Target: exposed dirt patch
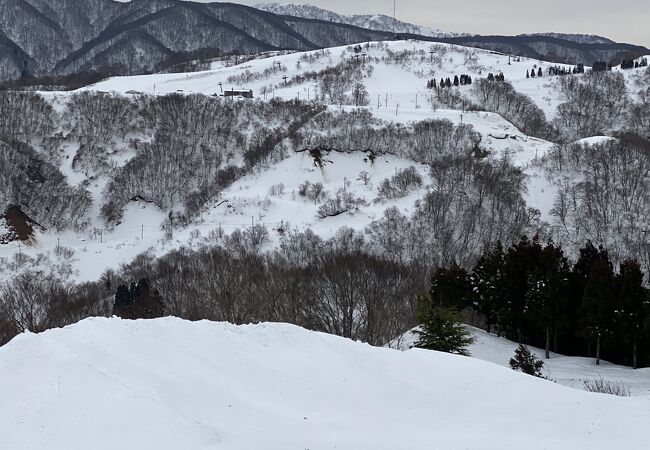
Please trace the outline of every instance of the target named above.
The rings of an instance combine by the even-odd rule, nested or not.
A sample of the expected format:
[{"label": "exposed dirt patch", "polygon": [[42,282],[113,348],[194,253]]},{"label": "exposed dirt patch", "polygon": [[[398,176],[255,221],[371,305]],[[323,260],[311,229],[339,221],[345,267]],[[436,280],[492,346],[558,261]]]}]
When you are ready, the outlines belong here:
[{"label": "exposed dirt patch", "polygon": [[34,237],[34,227],[43,228],[31,219],[17,206],[10,206],[0,218],[0,222],[3,226],[0,229],[0,243],[5,244],[14,241],[31,241]]}]

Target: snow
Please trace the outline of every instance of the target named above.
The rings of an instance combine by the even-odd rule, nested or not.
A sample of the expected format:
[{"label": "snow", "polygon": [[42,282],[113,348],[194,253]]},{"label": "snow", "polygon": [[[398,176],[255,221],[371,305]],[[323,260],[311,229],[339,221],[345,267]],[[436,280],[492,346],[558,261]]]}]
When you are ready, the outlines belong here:
[{"label": "snow", "polygon": [[650,436],[648,398],[639,397],[623,398],[575,390],[475,359],[416,349],[403,352],[372,346],[283,324],[236,325],[208,322],[190,322],[169,318],[147,321],[128,321],[96,318],[37,335],[21,334],[0,351],[0,448],[16,450],[102,449],[220,449],[237,450],[336,449],[340,450],[492,449],[643,449]]},{"label": "snow", "polygon": [[[311,227],[324,238],[332,235],[341,225],[362,230],[389,206],[396,206],[407,215],[416,200],[424,195],[424,188],[398,201],[375,204],[378,184],[397,169],[415,165],[429,185],[430,179],[425,168],[403,158],[385,157],[371,168],[360,154],[334,154],[323,171],[317,170],[306,155],[294,155],[262,172],[248,175],[223,192],[196,221],[184,229],[175,231],[173,241],[166,240],[162,225],[166,215],[151,205],[131,205],[122,223],[106,230],[99,213],[107,177],[101,175],[87,186],[94,199],[89,216],[90,227],[80,233],[38,232],[34,246],[19,248],[17,242],[0,246],[0,280],[11,276],[11,271],[2,271],[2,262],[13,258],[19,251],[34,258],[44,254],[52,257],[58,244],[68,247],[76,252],[69,259],[75,281],[93,281],[107,268],[114,268],[133,259],[137,254],[148,251],[155,255],[202,240],[209,232],[220,228],[227,233],[254,223],[263,223],[271,230],[272,240],[277,243],[278,235],[272,230],[288,222],[295,228]],[[551,213],[557,189],[535,162],[553,147],[552,143],[525,135],[499,114],[463,111],[446,107],[432,108],[430,101],[431,91],[426,89],[426,80],[468,73],[475,79],[501,71],[517,90],[529,95],[551,120],[562,100],[558,88],[558,77],[546,76],[548,67],[555,64],[524,58],[518,61],[500,53],[445,44],[409,40],[364,44],[364,50],[372,60],[373,72],[362,80],[368,91],[369,103],[366,108],[378,119],[405,124],[428,119],[446,119],[456,124],[471,124],[482,137],[481,145],[494,157],[508,156],[527,176],[527,191],[523,194],[528,205],[539,210],[541,221],[554,222]],[[109,91],[123,96],[129,91],[158,95],[176,92],[212,95],[224,89],[239,88],[253,89],[256,98],[313,99],[318,86],[312,81],[285,87],[282,77],[286,74],[290,80],[299,75],[332,67],[352,57],[351,45],[322,50],[281,54],[269,52],[237,65],[224,66],[224,61],[215,62],[210,70],[192,73],[160,74],[111,78],[80,90]],[[335,218],[321,219],[316,218],[317,206],[295,196],[296,187],[305,180],[323,183],[332,196],[347,181],[356,196],[366,198],[369,204],[354,214],[344,214]],[[76,148],[70,146],[64,151],[61,169],[72,185],[84,182],[88,176],[70,167]],[[43,92],[60,112],[70,92]],[[420,52],[416,57],[397,62],[385,59],[404,51]],[[633,85],[645,71],[635,69],[623,72],[629,85]],[[285,194],[279,197],[268,196],[270,187],[279,183],[285,184]],[[533,66],[542,67],[545,76],[527,79],[525,75]],[[117,166],[122,165],[131,154],[123,151],[110,157]],[[356,179],[362,170],[371,172],[371,184],[367,187]],[[251,82],[227,81],[247,73],[254,75]],[[473,95],[471,86],[459,86],[458,91],[472,100]],[[327,105],[332,109],[353,110],[351,106]],[[582,140],[587,143],[600,142],[601,136]],[[435,52],[433,62],[429,51],[433,48]],[[278,62],[283,70],[275,70]]]},{"label": "snow", "polygon": [[[601,360],[601,365],[595,365],[595,358],[577,357],[567,356],[551,352],[550,359],[546,360],[544,349],[528,346],[532,353],[544,361],[544,375],[558,384],[578,389],[584,389],[584,381],[601,379],[615,383],[621,383],[630,388],[631,396],[638,396],[650,400],[650,368],[638,369],[609,363]],[[475,341],[469,348],[472,358],[490,362],[505,367],[509,367],[509,361],[519,344],[502,337],[490,334],[481,329],[467,326]],[[417,340],[417,335],[412,330],[391,343],[392,347],[404,350],[411,348]]]}]

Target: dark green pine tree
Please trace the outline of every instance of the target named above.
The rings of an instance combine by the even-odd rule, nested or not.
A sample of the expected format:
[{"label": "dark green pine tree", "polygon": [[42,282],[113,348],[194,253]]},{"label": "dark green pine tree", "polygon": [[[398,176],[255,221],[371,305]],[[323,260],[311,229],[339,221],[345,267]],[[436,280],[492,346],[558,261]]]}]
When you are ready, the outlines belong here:
[{"label": "dark green pine tree", "polygon": [[418,318],[421,323],[420,329],[417,331],[419,338],[415,346],[421,348],[466,356],[470,356],[468,348],[474,341],[474,339],[461,322],[460,316],[456,310],[452,308],[433,304],[429,296],[420,299]]},{"label": "dark green pine tree", "polygon": [[453,263],[450,268],[441,268],[437,269],[432,278],[430,289],[430,296],[433,302],[439,306],[445,306],[454,307],[460,310],[471,305],[471,288],[469,276],[466,270]]},{"label": "dark green pine tree", "polygon": [[514,357],[510,359],[509,364],[512,369],[537,377],[544,378],[544,377],[541,371],[544,364],[541,360],[531,353],[528,347],[522,344],[520,344],[516,350]]},{"label": "dark green pine tree", "polygon": [[592,264],[590,276],[585,288],[582,304],[583,317],[581,321],[581,334],[586,337],[596,340],[596,364],[600,365],[601,348],[602,340],[612,332],[613,318],[612,298],[614,293],[613,269],[610,262],[599,259]]},{"label": "dark green pine tree", "polygon": [[418,303],[417,318],[421,324],[418,341],[416,347],[462,355],[469,356],[469,352],[467,348],[474,340],[462,323],[457,309],[467,306],[470,296],[469,278],[466,271],[454,264],[450,269],[441,268],[437,269],[432,279],[429,295],[420,297]]},{"label": "dark green pine tree", "polygon": [[539,267],[542,249],[537,236],[531,241],[525,235],[519,242],[508,249],[504,257],[503,274],[504,285],[503,306],[503,322],[507,329],[509,338],[514,339],[521,343],[527,339],[529,326],[529,314],[530,310],[527,300],[528,287],[530,274]]},{"label": "dark green pine tree", "polygon": [[[578,331],[581,326],[580,322],[582,317],[582,307],[585,288],[590,276],[593,263],[597,260],[609,261],[609,255],[602,247],[598,248],[594,246],[592,242],[588,241],[586,245],[580,251],[579,257],[573,267],[569,278],[570,292],[567,307],[566,324],[568,329]],[[587,354],[591,357],[591,339],[581,333],[574,333],[566,337],[565,342],[565,351],[572,353],[583,353],[581,344],[576,338],[587,338],[588,349]]]},{"label": "dark green pine tree", "polygon": [[561,246],[556,245],[552,242],[548,242],[541,252],[538,266],[530,272],[528,280],[527,302],[533,322],[541,324],[544,328],[545,338],[545,355],[546,359],[550,358],[551,341],[553,336],[553,351],[557,351],[557,331],[561,318],[565,316],[569,290],[569,282],[570,268],[568,260],[565,256]]},{"label": "dark green pine tree", "polygon": [[619,273],[616,277],[616,294],[617,302],[615,315],[618,319],[618,329],[622,338],[621,340],[631,347],[633,368],[638,368],[638,347],[639,343],[645,334],[644,325],[644,321],[648,314],[648,292],[643,285],[643,274],[640,266],[637,261],[629,259],[621,263]]},{"label": "dark green pine tree", "polygon": [[483,255],[478,262],[471,273],[470,278],[472,301],[472,307],[485,317],[487,332],[490,333],[493,325],[499,322],[500,313],[502,308],[501,301],[503,294],[503,264],[504,252],[501,242],[497,242],[494,248]]}]

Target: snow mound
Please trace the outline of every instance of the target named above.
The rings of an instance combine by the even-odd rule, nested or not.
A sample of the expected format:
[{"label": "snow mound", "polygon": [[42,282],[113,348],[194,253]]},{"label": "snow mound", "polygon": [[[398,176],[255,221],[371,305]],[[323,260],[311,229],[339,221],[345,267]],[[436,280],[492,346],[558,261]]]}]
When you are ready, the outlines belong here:
[{"label": "snow mound", "polygon": [[423,350],[398,351],[378,348],[284,324],[267,324],[243,326],[168,318],[151,321],[126,321],[115,319],[88,319],[76,325],[35,335],[22,334],[0,350],[0,448],[13,450],[60,449],[265,449],[269,450],[304,449],[506,449],[641,449],[650,437],[648,400],[643,398],[621,398],[578,391],[512,371],[484,361]]}]

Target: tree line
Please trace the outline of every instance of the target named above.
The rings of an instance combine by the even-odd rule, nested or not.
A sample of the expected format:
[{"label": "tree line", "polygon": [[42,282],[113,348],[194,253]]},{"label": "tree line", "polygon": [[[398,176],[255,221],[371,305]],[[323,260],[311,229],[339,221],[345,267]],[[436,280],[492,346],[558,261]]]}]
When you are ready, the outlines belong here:
[{"label": "tree line", "polygon": [[548,359],[551,351],[577,356],[594,357],[598,365],[603,357],[612,362],[638,367],[650,364],[650,297],[639,262],[628,258],[617,266],[613,264],[607,250],[589,242],[581,249],[575,263],[571,263],[561,245],[550,241],[543,243],[539,237],[524,237],[507,248],[498,243],[486,251],[472,269],[468,270],[455,265],[437,269],[432,277],[431,300],[447,308],[470,308],[479,313],[486,330],[519,342],[544,348]]}]

